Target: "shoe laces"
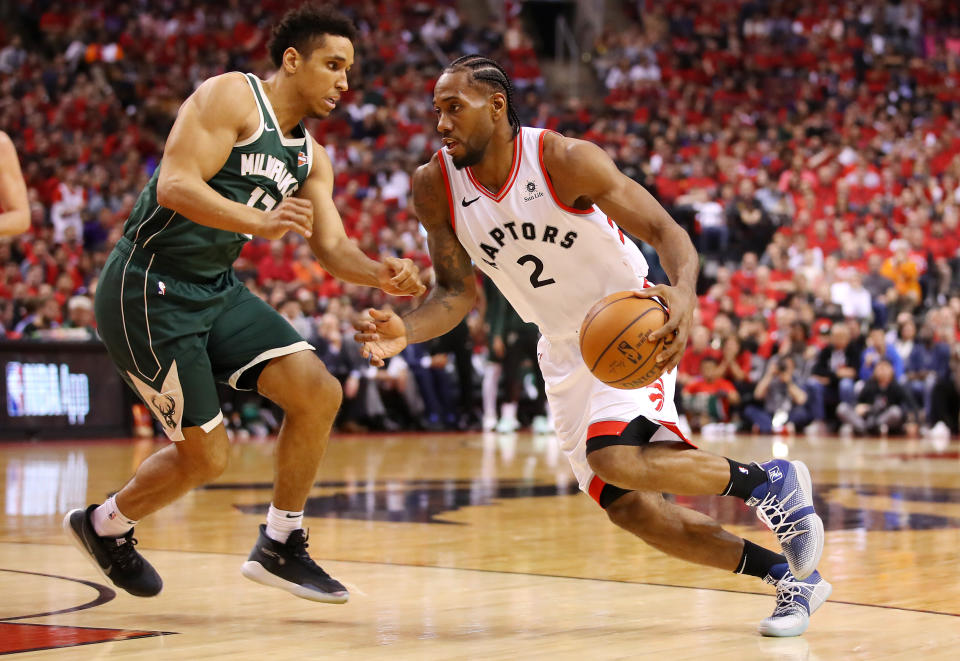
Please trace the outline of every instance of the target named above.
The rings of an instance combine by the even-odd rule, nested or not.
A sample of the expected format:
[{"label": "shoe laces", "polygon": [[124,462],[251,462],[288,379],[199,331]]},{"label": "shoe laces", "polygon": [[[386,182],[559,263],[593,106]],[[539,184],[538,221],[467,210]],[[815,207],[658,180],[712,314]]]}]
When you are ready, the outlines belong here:
[{"label": "shoe laces", "polygon": [[292,555],[309,568],[321,574],[325,577],[330,576],[312,559],[307,550],[308,546],[309,533],[307,530],[299,529],[292,532],[289,537],[286,546]]},{"label": "shoe laces", "polygon": [[106,544],[111,561],[116,564],[123,572],[138,571],[142,564],[142,559],[135,547],[139,541],[132,536],[132,530],[126,534],[117,538]]},{"label": "shoe laces", "polygon": [[772,617],[784,616],[795,613],[805,615],[809,613],[809,607],[807,603],[812,586],[807,583],[797,580],[788,570],[779,581],[768,575],[764,580],[775,585],[777,590],[776,597],[776,604]]},{"label": "shoe laces", "polygon": [[[805,517],[792,521],[788,520],[791,514],[804,507],[803,499],[798,499],[798,504],[789,509],[784,509],[783,503],[788,501],[798,492],[799,486],[782,499],[773,493],[768,493],[758,505],[756,511],[757,517],[775,533],[781,543],[787,542],[799,535],[810,531],[798,527],[803,521]],[[776,518],[777,522],[772,521]]]}]

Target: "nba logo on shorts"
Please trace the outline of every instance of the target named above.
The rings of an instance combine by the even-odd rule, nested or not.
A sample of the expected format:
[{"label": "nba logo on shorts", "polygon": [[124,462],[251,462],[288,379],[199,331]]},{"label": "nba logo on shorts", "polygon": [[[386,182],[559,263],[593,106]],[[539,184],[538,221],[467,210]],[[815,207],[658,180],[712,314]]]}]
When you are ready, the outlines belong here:
[{"label": "nba logo on shorts", "polygon": [[166,289],[165,284],[163,281],[159,281],[158,284],[158,290],[160,295],[164,295]]}]

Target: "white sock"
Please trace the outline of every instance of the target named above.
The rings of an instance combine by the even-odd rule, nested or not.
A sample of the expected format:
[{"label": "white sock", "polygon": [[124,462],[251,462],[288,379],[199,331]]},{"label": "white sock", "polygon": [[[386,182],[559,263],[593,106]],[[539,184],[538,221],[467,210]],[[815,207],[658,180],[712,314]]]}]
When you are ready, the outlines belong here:
[{"label": "white sock", "polygon": [[119,537],[127,533],[138,521],[131,520],[120,512],[115,501],[115,496],[111,496],[102,504],[95,509],[91,516],[91,521],[97,535],[104,537]]},{"label": "white sock", "polygon": [[266,533],[268,537],[280,543],[285,543],[292,531],[302,528],[303,518],[303,511],[294,512],[276,509],[271,502],[266,519]]}]

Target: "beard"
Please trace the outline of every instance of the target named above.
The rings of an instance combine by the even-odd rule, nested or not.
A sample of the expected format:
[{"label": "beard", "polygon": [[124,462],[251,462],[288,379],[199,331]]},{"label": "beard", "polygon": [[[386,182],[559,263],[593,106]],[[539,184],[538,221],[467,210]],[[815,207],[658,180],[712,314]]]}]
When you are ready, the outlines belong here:
[{"label": "beard", "polygon": [[481,148],[471,148],[462,143],[465,152],[461,157],[452,157],[452,163],[457,170],[461,170],[467,167],[471,167],[481,162],[485,153],[485,147]]}]

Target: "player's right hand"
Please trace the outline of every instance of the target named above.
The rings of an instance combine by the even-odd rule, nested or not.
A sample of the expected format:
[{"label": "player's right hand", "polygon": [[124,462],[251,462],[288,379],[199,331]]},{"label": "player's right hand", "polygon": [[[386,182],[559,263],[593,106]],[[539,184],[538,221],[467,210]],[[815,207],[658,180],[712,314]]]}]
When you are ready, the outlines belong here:
[{"label": "player's right hand", "polygon": [[309,239],[312,234],[314,222],[313,205],[310,200],[297,197],[287,197],[271,210],[265,213],[263,225],[256,234],[267,239],[279,239],[289,231],[293,231]]},{"label": "player's right hand", "polygon": [[394,312],[387,310],[368,309],[365,313],[354,322],[355,340],[362,345],[361,354],[364,358],[369,359],[371,364],[379,367],[385,365],[385,359],[400,353],[408,345],[405,325],[402,319]]}]

